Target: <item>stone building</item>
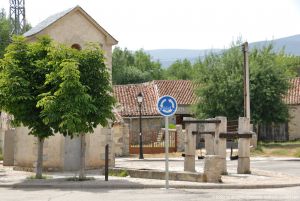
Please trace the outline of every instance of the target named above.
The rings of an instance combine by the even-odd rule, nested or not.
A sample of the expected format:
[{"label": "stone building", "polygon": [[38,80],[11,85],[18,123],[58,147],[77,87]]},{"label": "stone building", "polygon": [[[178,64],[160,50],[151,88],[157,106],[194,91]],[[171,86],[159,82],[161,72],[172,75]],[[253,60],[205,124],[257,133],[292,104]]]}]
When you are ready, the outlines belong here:
[{"label": "stone building", "polygon": [[[91,42],[99,44],[103,49],[105,54],[107,67],[111,72],[112,58],[112,46],[119,42],[113,37],[79,6],[61,12],[49,17],[24,34],[29,42],[35,41],[38,36],[44,35],[48,35],[57,42],[68,45],[79,50],[84,47],[87,43]],[[7,119],[4,114],[2,118],[2,142],[5,160],[4,165],[13,165],[19,167],[33,169],[37,159],[37,138],[28,135],[29,130],[25,127],[11,128],[7,126]],[[59,134],[55,134],[57,135],[47,138],[44,143],[44,159],[43,164],[45,169],[72,170],[78,170],[80,160],[80,138],[75,138],[71,139]],[[104,165],[104,148],[106,144],[110,144],[110,165],[114,166],[114,158],[112,129],[98,126],[93,133],[86,135],[86,168],[98,168]]]},{"label": "stone building", "polygon": [[296,77],[298,78],[291,79],[290,84],[291,82],[291,86],[285,99],[286,104],[288,104],[289,108],[290,122],[289,120],[288,127],[288,132],[289,140],[293,140],[300,139],[300,77]]},{"label": "stone building", "polygon": [[[137,95],[141,92],[143,96],[143,100],[141,108],[142,130],[144,144],[154,143],[163,141],[162,129],[164,126],[164,117],[159,114],[156,108],[156,104],[159,97],[166,95],[171,95],[176,99],[178,106],[177,113],[169,118],[169,122],[173,124],[182,124],[183,116],[191,116],[190,106],[195,103],[196,103],[197,99],[194,93],[194,85],[192,81],[184,80],[157,80],[139,84],[117,85],[114,86],[114,94],[119,104],[118,108],[118,112],[121,116],[124,123],[128,125],[128,130],[126,133],[124,129],[119,130],[119,137],[123,132],[123,137],[118,141],[121,141],[128,138],[128,132],[129,132],[130,139],[125,142],[130,142],[130,145],[138,144],[139,140],[139,108],[137,100]],[[169,129],[170,132],[178,131],[174,140],[174,135],[170,135],[170,143],[177,146],[174,148],[178,151],[182,151],[183,147],[184,135],[182,130],[177,125],[175,129]]]}]

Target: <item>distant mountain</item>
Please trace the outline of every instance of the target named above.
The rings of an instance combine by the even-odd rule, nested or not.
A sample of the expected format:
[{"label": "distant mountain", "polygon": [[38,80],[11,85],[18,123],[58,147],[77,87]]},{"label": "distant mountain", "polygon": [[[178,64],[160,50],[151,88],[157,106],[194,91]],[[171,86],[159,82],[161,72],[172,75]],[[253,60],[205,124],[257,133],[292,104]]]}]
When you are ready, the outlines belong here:
[{"label": "distant mountain", "polygon": [[[144,50],[149,54],[150,54],[153,60],[159,60],[163,67],[168,67],[178,59],[182,60],[186,58],[192,62],[194,62],[199,58],[203,58],[208,54],[212,52],[217,53],[223,50],[223,49],[202,49],[197,50],[187,49],[157,49],[155,50]],[[250,48],[256,47],[260,48],[267,44],[272,42],[274,46],[274,51],[279,51],[283,48],[285,48],[285,53],[300,56],[300,34],[296,35],[278,39],[275,39],[271,41],[264,41],[254,42],[249,44]]]},{"label": "distant mountain", "polygon": [[216,53],[222,50],[220,49],[206,49],[202,50],[182,49],[157,49],[155,50],[144,50],[149,54],[150,54],[154,61],[155,60],[159,60],[163,67],[167,67],[169,66],[177,60],[181,60],[186,59],[190,60],[191,62],[195,62],[198,58],[202,58],[208,54],[212,52]]}]

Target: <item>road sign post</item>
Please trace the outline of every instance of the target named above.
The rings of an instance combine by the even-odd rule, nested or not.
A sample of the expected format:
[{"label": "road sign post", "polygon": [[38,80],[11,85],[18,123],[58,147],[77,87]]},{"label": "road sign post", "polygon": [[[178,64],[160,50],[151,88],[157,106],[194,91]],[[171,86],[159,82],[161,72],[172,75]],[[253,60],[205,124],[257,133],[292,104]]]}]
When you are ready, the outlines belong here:
[{"label": "road sign post", "polygon": [[169,187],[169,156],[168,158],[169,152],[169,134],[168,130],[169,124],[168,117],[174,115],[177,109],[177,103],[175,99],[171,96],[166,95],[159,98],[157,102],[157,109],[159,113],[165,117],[165,174],[166,172],[165,177],[166,182],[165,187],[167,190]]}]

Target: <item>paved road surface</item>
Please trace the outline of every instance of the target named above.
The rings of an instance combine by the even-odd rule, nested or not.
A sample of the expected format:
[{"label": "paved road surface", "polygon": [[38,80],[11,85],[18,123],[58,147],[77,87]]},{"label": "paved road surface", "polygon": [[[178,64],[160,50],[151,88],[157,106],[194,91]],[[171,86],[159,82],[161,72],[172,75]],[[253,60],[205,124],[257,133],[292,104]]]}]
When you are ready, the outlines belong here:
[{"label": "paved road surface", "polygon": [[[261,170],[280,172],[286,174],[294,176],[300,176],[300,158],[268,158],[264,157],[260,158],[259,157],[255,158],[251,158],[251,168]],[[124,167],[133,168],[140,167],[138,168],[164,169],[165,165],[164,160],[160,159],[148,159],[144,160],[121,158],[116,159],[116,167]],[[184,162],[183,164],[183,158],[177,158],[175,159],[170,159],[170,170],[183,171]],[[227,159],[227,166],[230,172],[236,172],[237,164],[237,160],[231,161]],[[196,167],[197,171],[202,172],[203,170],[204,160],[196,160]]]},{"label": "paved road surface", "polygon": [[248,190],[244,189],[234,190],[218,190],[214,189],[204,190],[191,190],[173,189],[169,190],[161,189],[147,189],[125,190],[94,189],[84,190],[71,190],[66,189],[62,190],[50,189],[51,190],[43,189],[21,189],[16,190],[12,189],[0,188],[0,200],[3,201],[141,201],[197,201],[195,200],[204,201],[210,201],[214,200],[227,201],[235,201],[244,200],[251,201],[264,200],[277,201],[300,200],[300,187],[294,187],[292,188],[270,189],[262,189]]}]

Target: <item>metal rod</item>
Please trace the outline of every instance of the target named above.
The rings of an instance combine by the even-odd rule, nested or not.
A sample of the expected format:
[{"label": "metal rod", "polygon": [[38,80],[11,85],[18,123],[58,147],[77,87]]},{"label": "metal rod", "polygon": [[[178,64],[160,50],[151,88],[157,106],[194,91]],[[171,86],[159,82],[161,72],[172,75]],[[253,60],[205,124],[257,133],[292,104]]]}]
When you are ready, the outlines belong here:
[{"label": "metal rod", "polygon": [[166,172],[165,177],[166,182],[165,184],[165,188],[168,189],[169,189],[169,158],[168,154],[169,150],[169,133],[168,128],[169,126],[168,117],[165,117],[165,174]]},{"label": "metal rod", "polygon": [[110,145],[106,144],[105,149],[105,181],[108,181],[108,164],[109,158],[108,160],[109,156],[109,146]]},{"label": "metal rod", "polygon": [[141,103],[139,103],[139,118],[140,116],[139,121],[140,132],[139,135],[139,141],[140,145],[138,146],[140,146],[139,155],[139,159],[144,159],[143,153],[143,149],[142,134],[142,120],[141,115],[142,117],[141,112]]}]

